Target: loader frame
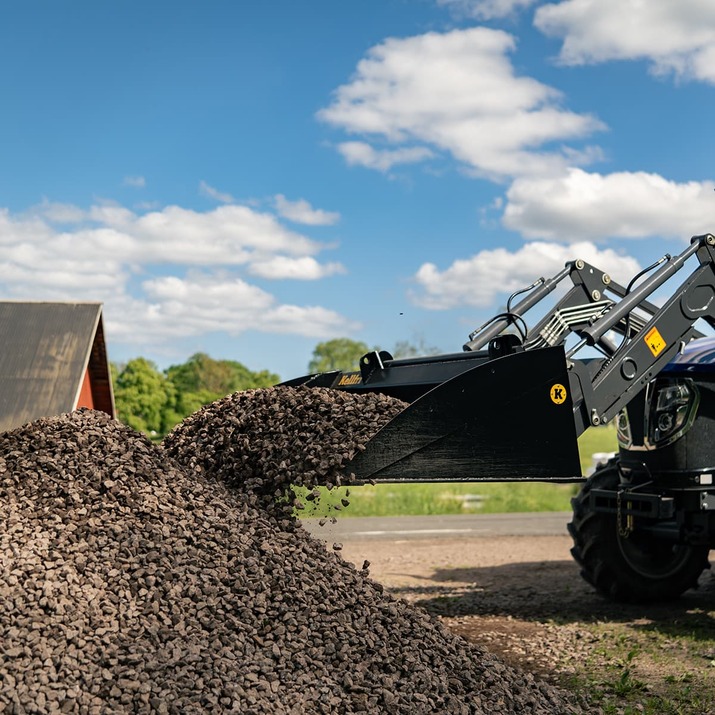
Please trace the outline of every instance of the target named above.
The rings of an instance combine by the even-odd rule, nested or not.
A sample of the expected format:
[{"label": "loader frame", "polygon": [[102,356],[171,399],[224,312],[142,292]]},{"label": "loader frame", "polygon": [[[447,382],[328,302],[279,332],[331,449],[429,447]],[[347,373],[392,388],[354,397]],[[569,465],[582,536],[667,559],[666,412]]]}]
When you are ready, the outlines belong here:
[{"label": "loader frame", "polygon": [[[397,360],[382,350],[363,355],[358,371],[309,375],[285,384],[385,393],[410,404],[373,436],[345,467],[353,481],[583,481],[578,496],[572,498],[573,520],[567,525],[574,542],[571,552],[585,579],[607,598],[623,601],[660,601],[674,598],[696,585],[715,543],[715,339],[706,339],[694,325],[700,319],[715,329],[715,235],[696,235],[678,256],[666,255],[636,275],[625,287],[583,260],[571,261],[551,279],[542,278],[508,298],[506,309],[471,333],[462,353]],[[583,480],[576,439],[589,427],[602,425],[618,416],[619,454]],[[689,262],[698,264],[662,305],[650,298]],[[558,289],[561,293],[568,278],[572,286],[529,328],[525,315]]]},{"label": "loader frame", "polygon": [[[395,360],[387,351],[373,351],[360,358],[360,371],[337,371],[302,377],[283,384],[293,386],[327,387],[356,392],[381,392],[411,404],[375,436],[347,467],[357,481],[503,481],[507,480],[578,481],[582,479],[576,440],[587,428],[608,422],[655,378],[689,341],[703,335],[693,326],[699,318],[715,329],[715,235],[694,236],[685,250],[675,256],[667,254],[624,286],[596,267],[580,259],[571,261],[551,279],[542,278],[510,297],[505,310],[472,332],[461,353]],[[679,272],[690,258],[699,263],[661,307],[648,298]],[[569,278],[572,287],[529,329],[526,315]],[[521,294],[526,295],[512,307],[512,302]]]}]

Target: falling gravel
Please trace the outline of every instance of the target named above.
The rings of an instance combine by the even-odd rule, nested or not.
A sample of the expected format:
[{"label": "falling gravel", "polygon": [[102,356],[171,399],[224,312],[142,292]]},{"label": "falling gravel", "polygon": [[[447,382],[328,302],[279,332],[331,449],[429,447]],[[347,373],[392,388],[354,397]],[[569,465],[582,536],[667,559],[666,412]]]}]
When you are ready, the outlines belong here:
[{"label": "falling gravel", "polygon": [[219,480],[240,491],[248,498],[257,498],[268,511],[292,512],[292,505],[285,503],[290,486],[330,486],[351,483],[351,475],[342,473],[345,464],[377,430],[406,407],[405,402],[379,394],[356,395],[327,388],[284,388],[278,387],[238,392],[204,407],[186,419],[165,438],[164,447],[185,467]]},{"label": "falling gravel", "polygon": [[402,405],[386,398],[336,395],[327,391],[272,388],[229,396],[187,419],[166,441],[166,450],[103,414],[86,410],[38,421],[0,436],[0,712],[273,713],[528,713],[549,715],[578,712],[562,692],[509,667],[485,650],[454,636],[422,611],[384,593],[382,587],[306,533],[278,498],[279,507],[267,507],[269,496],[283,498],[288,483],[335,483],[348,456]]}]

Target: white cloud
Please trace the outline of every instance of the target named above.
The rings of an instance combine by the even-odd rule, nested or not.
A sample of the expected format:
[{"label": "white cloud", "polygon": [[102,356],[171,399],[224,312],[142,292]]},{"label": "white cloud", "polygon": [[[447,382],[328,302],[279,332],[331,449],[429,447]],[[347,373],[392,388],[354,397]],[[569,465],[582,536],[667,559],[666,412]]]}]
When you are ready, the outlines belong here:
[{"label": "white cloud", "polygon": [[364,142],[352,141],[340,143],[337,148],[349,165],[358,165],[384,172],[388,171],[394,166],[401,164],[416,163],[434,157],[434,152],[426,147],[403,147],[391,150],[379,150]]},{"label": "white cloud", "polygon": [[[558,148],[540,149],[543,145],[583,138],[604,127],[594,116],[569,112],[560,106],[562,98],[558,91],[531,78],[516,76],[508,56],[515,48],[515,39],[507,33],[482,27],[441,33],[432,33],[403,39],[391,38],[372,48],[359,63],[353,80],[335,90],[333,102],[317,114],[319,118],[350,133],[378,138],[398,149],[435,148],[450,153],[477,173],[497,178],[553,172],[573,163],[573,157]],[[352,148],[352,160],[370,156],[358,145]]]},{"label": "white cloud", "polygon": [[654,74],[668,74],[715,83],[715,4],[710,0],[616,0],[567,0],[563,2],[542,5],[535,13],[535,25],[547,35],[564,38],[559,58],[563,63],[576,65],[614,60],[648,60]]},{"label": "white cloud", "polygon": [[276,306],[266,313],[260,325],[255,326],[257,330],[298,335],[308,337],[329,337],[353,333],[361,327],[360,323],[347,319],[335,311],[319,306],[308,306],[304,307],[286,304]]},{"label": "white cloud", "polygon": [[221,203],[231,204],[236,202],[235,198],[229,193],[219,191],[219,190],[211,186],[202,179],[199,184],[199,193],[204,196],[208,197]]},{"label": "white cloud", "polygon": [[357,330],[360,326],[334,311],[318,306],[301,306],[278,303],[274,296],[238,278],[222,273],[193,273],[185,278],[170,276],[147,280],[143,284],[145,299],[135,299],[127,296],[116,304],[109,304],[106,309],[108,333],[122,342],[143,344],[189,337],[220,331],[236,336],[248,330],[322,338]]},{"label": "white cloud", "polygon": [[458,16],[462,17],[473,18],[479,20],[487,20],[507,17],[513,15],[516,11],[534,4],[538,0],[437,0],[438,6],[444,6],[448,8]]},{"label": "white cloud", "polygon": [[335,225],[340,219],[340,214],[337,212],[332,212],[319,209],[314,209],[308,201],[301,199],[294,201],[287,200],[283,194],[277,194],[274,198],[274,202],[279,215],[286,219],[296,223],[308,225]]},{"label": "white cloud", "polygon": [[563,241],[599,240],[609,238],[642,238],[653,236],[684,239],[713,230],[714,181],[677,183],[657,175],[643,172],[621,172],[604,175],[572,169],[560,177],[522,178],[515,180],[507,192],[507,203],[503,216],[503,224],[527,237]]},{"label": "white cloud", "polygon": [[209,211],[201,212],[177,206],[168,206],[159,211],[137,214],[127,208],[113,204],[107,203],[91,207],[87,214],[93,223],[76,232],[63,234],[61,238],[67,250],[92,253],[98,249],[103,253],[110,247],[116,256],[128,262],[151,263],[172,263],[194,265],[241,265],[278,252],[298,256],[317,254],[325,246],[282,225],[272,214],[256,211],[246,206],[234,205],[221,206]]},{"label": "white cloud", "polygon": [[[237,272],[273,279],[315,280],[345,271],[338,262],[320,263],[315,256],[327,247],[285,227],[274,216],[242,206],[221,206],[205,213],[174,206],[140,215],[116,203],[106,202],[84,209],[45,202],[23,214],[13,214],[7,209],[0,209],[0,299],[87,300],[104,302],[109,339],[121,342],[136,342],[153,347],[165,340],[222,330],[234,335],[246,330],[297,334],[321,338],[354,330],[356,325],[337,313],[321,307],[281,304],[272,294],[250,283]],[[75,222],[69,229],[67,218]]]},{"label": "white cloud", "polygon": [[315,280],[332,275],[346,272],[344,266],[338,263],[321,264],[312,257],[306,256],[296,258],[284,256],[275,256],[268,259],[253,261],[248,271],[253,275],[274,280],[281,279]]},{"label": "white cloud", "polygon": [[484,250],[467,259],[456,260],[447,269],[440,271],[434,263],[424,263],[413,277],[419,288],[411,294],[411,298],[415,304],[428,309],[439,310],[464,306],[485,307],[493,304],[499,296],[505,296],[530,284],[540,277],[551,277],[564,267],[567,261],[580,258],[607,272],[618,282],[627,283],[639,269],[637,261],[631,257],[622,255],[611,249],[598,249],[593,243],[583,242],[567,245],[543,242],[532,242],[513,252],[501,248]]},{"label": "white cloud", "polygon": [[51,202],[45,199],[40,205],[33,208],[30,212],[45,218],[52,223],[63,224],[73,224],[80,223],[86,219],[86,214],[84,210],[74,205],[55,202]]},{"label": "white cloud", "polygon": [[76,300],[103,300],[122,288],[127,279],[126,267],[109,252],[103,253],[101,257],[89,251],[66,251],[66,234],[58,231],[41,216],[32,212],[25,216],[14,216],[6,209],[0,209],[0,290],[5,297],[32,299],[66,299],[74,294]]},{"label": "white cloud", "polygon": [[146,185],[146,181],[145,177],[141,176],[126,176],[123,180],[123,185],[128,186],[135,188],[144,188]]}]

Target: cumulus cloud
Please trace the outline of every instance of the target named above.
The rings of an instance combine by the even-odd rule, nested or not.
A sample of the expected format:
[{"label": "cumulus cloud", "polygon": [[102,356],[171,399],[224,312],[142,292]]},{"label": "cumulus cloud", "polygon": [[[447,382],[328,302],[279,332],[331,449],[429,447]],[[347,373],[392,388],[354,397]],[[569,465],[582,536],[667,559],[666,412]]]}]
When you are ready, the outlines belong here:
[{"label": "cumulus cloud", "polygon": [[543,242],[530,242],[514,252],[503,248],[484,250],[469,258],[454,261],[451,266],[441,271],[432,263],[424,263],[413,277],[418,288],[412,292],[411,298],[415,304],[428,309],[441,310],[464,306],[485,307],[493,304],[498,297],[507,295],[530,284],[539,277],[551,277],[564,267],[567,261],[580,258],[607,272],[618,282],[625,283],[640,269],[636,260],[611,249],[598,249],[592,242],[581,242],[569,245]]},{"label": "cumulus cloud", "polygon": [[[358,325],[336,312],[319,306],[300,306],[280,303],[269,293],[236,277],[221,272],[211,273],[192,272],[187,277],[168,276],[149,279],[142,284],[144,296],[138,299],[126,296],[117,306],[109,305],[106,310],[108,331],[123,342],[132,343],[183,338],[219,331],[235,336],[250,330],[267,333],[287,334],[321,338],[358,329]],[[138,325],[126,316],[142,316]]]},{"label": "cumulus cloud", "polygon": [[535,3],[537,0],[437,0],[438,6],[444,6],[451,10],[455,15],[462,17],[473,18],[479,20],[488,20],[507,17],[513,15],[516,11],[527,7]]},{"label": "cumulus cloud", "polygon": [[41,216],[54,223],[61,224],[73,224],[80,223],[86,219],[86,213],[81,209],[73,205],[56,202],[51,202],[45,199],[41,204],[33,208],[30,213]]},{"label": "cumulus cloud", "polygon": [[561,62],[571,65],[595,63],[611,60],[648,60],[655,75],[672,74],[678,77],[694,79],[715,83],[715,4],[710,0],[650,0],[646,2],[639,0],[568,0],[541,6],[535,13],[535,25],[548,36],[563,38],[563,42],[559,57]]},{"label": "cumulus cloud", "polygon": [[60,238],[68,250],[107,252],[110,243],[115,255],[128,262],[153,263],[173,263],[193,265],[241,265],[274,253],[286,253],[290,255],[314,255],[324,248],[321,244],[282,225],[274,215],[238,205],[227,205],[203,212],[176,206],[167,206],[161,210],[138,214],[120,205],[106,203],[93,206],[88,212],[91,222],[81,230],[65,234]]},{"label": "cumulus cloud", "polygon": [[319,209],[314,209],[309,202],[303,199],[291,201],[281,194],[277,194],[274,198],[275,207],[280,216],[295,223],[310,225],[335,225],[340,219],[340,214],[337,212],[332,212]]},{"label": "cumulus cloud", "polygon": [[275,279],[316,280],[328,276],[347,272],[343,265],[336,262],[325,264],[321,264],[312,257],[308,256],[297,258],[282,256],[275,256],[269,259],[253,261],[248,271],[253,275],[264,278]]},{"label": "cumulus cloud", "polygon": [[322,338],[354,329],[355,325],[336,312],[316,306],[281,304],[271,293],[245,280],[250,275],[268,279],[315,280],[345,271],[339,262],[322,263],[315,257],[327,247],[282,225],[275,216],[238,205],[222,206],[206,213],[174,206],[140,215],[111,201],[99,203],[85,210],[71,206],[45,202],[22,214],[13,214],[7,209],[0,209],[0,294],[3,299],[88,300],[104,302],[107,325],[113,340],[156,345],[163,340],[221,330],[234,335],[246,330],[298,334]]},{"label": "cumulus cloud", "polygon": [[338,144],[338,149],[349,165],[358,165],[384,172],[388,171],[396,165],[420,162],[433,157],[435,153],[427,147],[405,147],[389,150],[380,150],[365,142],[351,141]]},{"label": "cumulus cloud", "polygon": [[600,240],[610,238],[643,238],[653,236],[683,239],[712,230],[715,182],[692,182],[679,183],[667,180],[660,175],[642,172],[619,172],[605,175],[572,169],[560,177],[522,178],[515,180],[508,190],[503,222],[508,228],[519,231],[525,237],[564,241]]},{"label": "cumulus cloud", "polygon": [[[573,164],[574,157],[563,149],[553,148],[558,143],[583,138],[605,127],[592,115],[571,112],[561,107],[562,97],[557,90],[528,77],[517,76],[508,56],[515,48],[514,37],[504,32],[480,27],[440,34],[434,32],[402,39],[391,38],[372,48],[360,62],[352,80],[336,90],[331,104],[317,114],[321,120],[352,133],[374,138],[396,150],[422,151],[434,149],[448,152],[478,174],[499,178],[552,172]],[[360,143],[341,149],[348,158],[366,165],[371,161],[380,169],[379,152],[371,156]],[[404,154],[414,161],[416,154]]]}]

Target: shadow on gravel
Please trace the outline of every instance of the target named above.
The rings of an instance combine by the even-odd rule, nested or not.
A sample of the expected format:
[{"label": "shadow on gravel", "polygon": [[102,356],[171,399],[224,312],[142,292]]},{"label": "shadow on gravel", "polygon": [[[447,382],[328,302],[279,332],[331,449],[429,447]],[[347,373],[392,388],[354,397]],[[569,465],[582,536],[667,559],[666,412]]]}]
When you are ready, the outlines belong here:
[{"label": "shadow on gravel", "polygon": [[[688,591],[681,599],[654,605],[637,605],[613,603],[600,596],[579,575],[578,568],[571,560],[506,564],[490,567],[435,570],[427,587],[392,588],[392,594],[417,604],[434,615],[450,617],[469,616],[510,616],[524,620],[563,623],[598,621],[628,622],[644,630],[654,630],[664,634],[710,639],[715,638],[715,577],[709,570],[701,577],[698,589]],[[435,581],[445,585],[434,586]]]}]

